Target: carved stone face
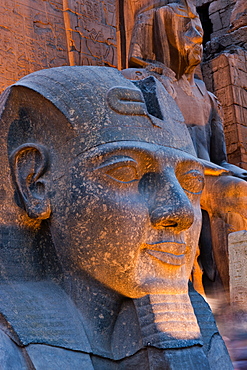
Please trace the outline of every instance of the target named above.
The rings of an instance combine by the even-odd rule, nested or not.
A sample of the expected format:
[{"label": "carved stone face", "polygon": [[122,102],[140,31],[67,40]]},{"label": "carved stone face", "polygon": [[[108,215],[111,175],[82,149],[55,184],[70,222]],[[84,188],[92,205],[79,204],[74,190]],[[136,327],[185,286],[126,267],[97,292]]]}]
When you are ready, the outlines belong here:
[{"label": "carved stone face", "polygon": [[[28,85],[28,90],[17,87],[17,93],[24,97],[24,90],[32,104],[29,114],[32,118],[30,125],[30,137],[26,138],[26,121],[22,123],[23,131],[17,130],[21,122],[15,120],[11,132],[23,135],[17,148],[16,140],[12,140],[15,147],[11,151],[10,160],[17,190],[28,217],[32,219],[48,219],[57,254],[65,272],[82,281],[86,273],[100,283],[125,296],[136,298],[149,294],[171,294],[187,292],[188,281],[193,263],[201,225],[200,196],[203,185],[203,168],[196,158],[191,139],[178,108],[161,84],[152,77],[136,85],[126,79],[116,70],[102,67],[65,67],[38,72],[23,79],[20,84]],[[141,92],[146,89],[152,92],[145,98],[149,106],[153,101],[159,109],[158,118],[150,113]],[[40,92],[53,99],[59,110],[53,108],[40,98]],[[45,109],[45,118],[39,123],[39,118]],[[68,131],[67,118],[73,128]],[[29,92],[30,86],[39,93]],[[46,91],[43,84],[44,76],[46,80]]]},{"label": "carved stone face", "polygon": [[190,67],[198,65],[201,61],[203,49],[202,48],[203,35],[203,31],[201,23],[198,15],[188,11],[184,6],[172,4],[172,6],[166,6],[170,11],[170,17],[171,27],[167,27],[167,33],[168,41],[171,46],[171,51],[173,48],[177,50],[184,60],[186,67]]},{"label": "carved stone face", "polygon": [[188,60],[188,66],[194,66],[198,65],[201,61],[203,49],[202,48],[203,32],[201,24],[199,17],[195,16],[197,17],[191,18],[187,18],[187,17],[179,19],[183,26],[184,31],[180,35],[180,39],[181,51],[185,50]]},{"label": "carved stone face", "polygon": [[[84,271],[103,284],[123,295],[134,298],[150,293],[181,293],[187,291],[187,285],[192,267],[201,226],[200,196],[203,186],[203,170],[201,164],[192,156],[179,150],[148,143],[133,141],[122,141],[101,145],[78,156],[69,166],[66,174],[57,186],[51,222],[51,230],[59,258],[67,271],[78,274]],[[65,192],[59,189],[70,189]]]}]

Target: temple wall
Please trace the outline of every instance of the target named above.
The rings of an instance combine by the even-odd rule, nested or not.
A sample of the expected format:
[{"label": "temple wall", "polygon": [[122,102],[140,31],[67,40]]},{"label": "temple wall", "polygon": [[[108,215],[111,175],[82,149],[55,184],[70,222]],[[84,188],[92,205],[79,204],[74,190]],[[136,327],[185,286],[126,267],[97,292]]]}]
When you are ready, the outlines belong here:
[{"label": "temple wall", "polygon": [[213,32],[212,33],[211,38],[217,37],[223,35],[228,32],[230,21],[231,14],[233,9],[234,5],[235,2],[231,0],[215,0],[210,3],[209,8],[209,17],[212,23],[213,28]]},{"label": "temple wall", "polygon": [[68,50],[70,65],[104,65],[113,67],[117,67],[117,41],[116,18],[116,10],[117,2],[114,0],[86,0],[84,1],[64,0],[64,19],[68,45]]},{"label": "temple wall", "polygon": [[222,106],[224,115],[224,125],[226,142],[229,162],[236,164],[243,168],[247,169],[247,93],[246,89],[247,83],[247,51],[246,51],[240,49],[232,54],[228,52],[222,53],[208,62],[203,66],[204,78],[208,88],[211,91],[217,96]]},{"label": "temple wall", "polygon": [[1,39],[0,60],[0,66],[1,70],[0,77],[0,91],[24,76],[39,69],[67,65],[68,61],[67,45],[63,20],[63,11],[62,0],[49,0],[45,1],[37,0],[0,0],[0,35]]},{"label": "temple wall", "polygon": [[0,0],[0,35],[2,43],[0,53],[0,92],[23,76],[40,69],[68,65],[102,65],[117,66],[116,16],[116,0],[87,0],[83,1],[71,0]]},{"label": "temple wall", "polygon": [[247,36],[247,10],[245,0],[216,0],[212,1],[204,0],[197,0],[197,4],[199,11],[201,10],[211,23],[211,29],[210,40],[206,45],[204,55],[204,62],[202,65],[203,77],[206,84],[207,88],[217,96],[223,108],[226,142],[229,162],[237,165],[247,170]]}]

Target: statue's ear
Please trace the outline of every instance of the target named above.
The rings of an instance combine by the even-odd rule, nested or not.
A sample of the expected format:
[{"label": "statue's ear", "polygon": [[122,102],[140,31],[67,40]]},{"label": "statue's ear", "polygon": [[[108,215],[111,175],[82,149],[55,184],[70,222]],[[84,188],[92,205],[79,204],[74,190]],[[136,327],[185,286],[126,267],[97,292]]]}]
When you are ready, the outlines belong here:
[{"label": "statue's ear", "polygon": [[12,153],[10,157],[10,162],[14,183],[19,196],[20,203],[24,208],[30,218],[41,219],[45,219],[49,218],[51,211],[50,202],[47,195],[47,186],[46,182],[43,178],[43,176],[47,171],[49,163],[49,158],[48,153],[45,147],[41,145],[32,143],[28,143],[20,146],[15,150]]}]

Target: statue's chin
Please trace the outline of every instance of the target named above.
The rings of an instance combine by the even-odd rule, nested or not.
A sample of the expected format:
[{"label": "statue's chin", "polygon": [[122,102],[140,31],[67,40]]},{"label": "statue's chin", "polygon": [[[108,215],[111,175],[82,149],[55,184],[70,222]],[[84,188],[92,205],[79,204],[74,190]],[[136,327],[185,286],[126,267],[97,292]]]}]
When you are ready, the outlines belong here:
[{"label": "statue's chin", "polygon": [[189,66],[196,66],[201,63],[202,57],[202,48],[198,45],[196,45],[190,52],[188,56],[188,62]]},{"label": "statue's chin", "polygon": [[159,279],[158,278],[154,279],[150,278],[137,285],[131,289],[121,293],[126,296],[130,298],[141,298],[147,295],[173,295],[188,294],[188,279],[181,279],[176,281],[170,282],[169,280]]}]

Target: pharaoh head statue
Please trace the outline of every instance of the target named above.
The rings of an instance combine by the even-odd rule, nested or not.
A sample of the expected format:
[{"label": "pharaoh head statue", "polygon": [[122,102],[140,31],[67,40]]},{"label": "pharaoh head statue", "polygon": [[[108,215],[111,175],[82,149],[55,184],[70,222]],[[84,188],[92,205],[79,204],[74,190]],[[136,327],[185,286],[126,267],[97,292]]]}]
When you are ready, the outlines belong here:
[{"label": "pharaoh head statue", "polygon": [[9,159],[15,190],[15,200],[28,221],[35,220],[37,228],[41,229],[44,222],[48,224],[59,262],[66,273],[79,275],[85,272],[105,286],[126,297],[137,298],[149,293],[169,293],[185,292],[193,263],[200,229],[200,196],[203,186],[203,167],[196,157],[190,137],[178,108],[160,84],[152,76],[135,84],[125,78],[115,69],[100,67],[62,67],[37,72],[25,77],[9,89],[1,119],[9,123],[8,146]]}]

